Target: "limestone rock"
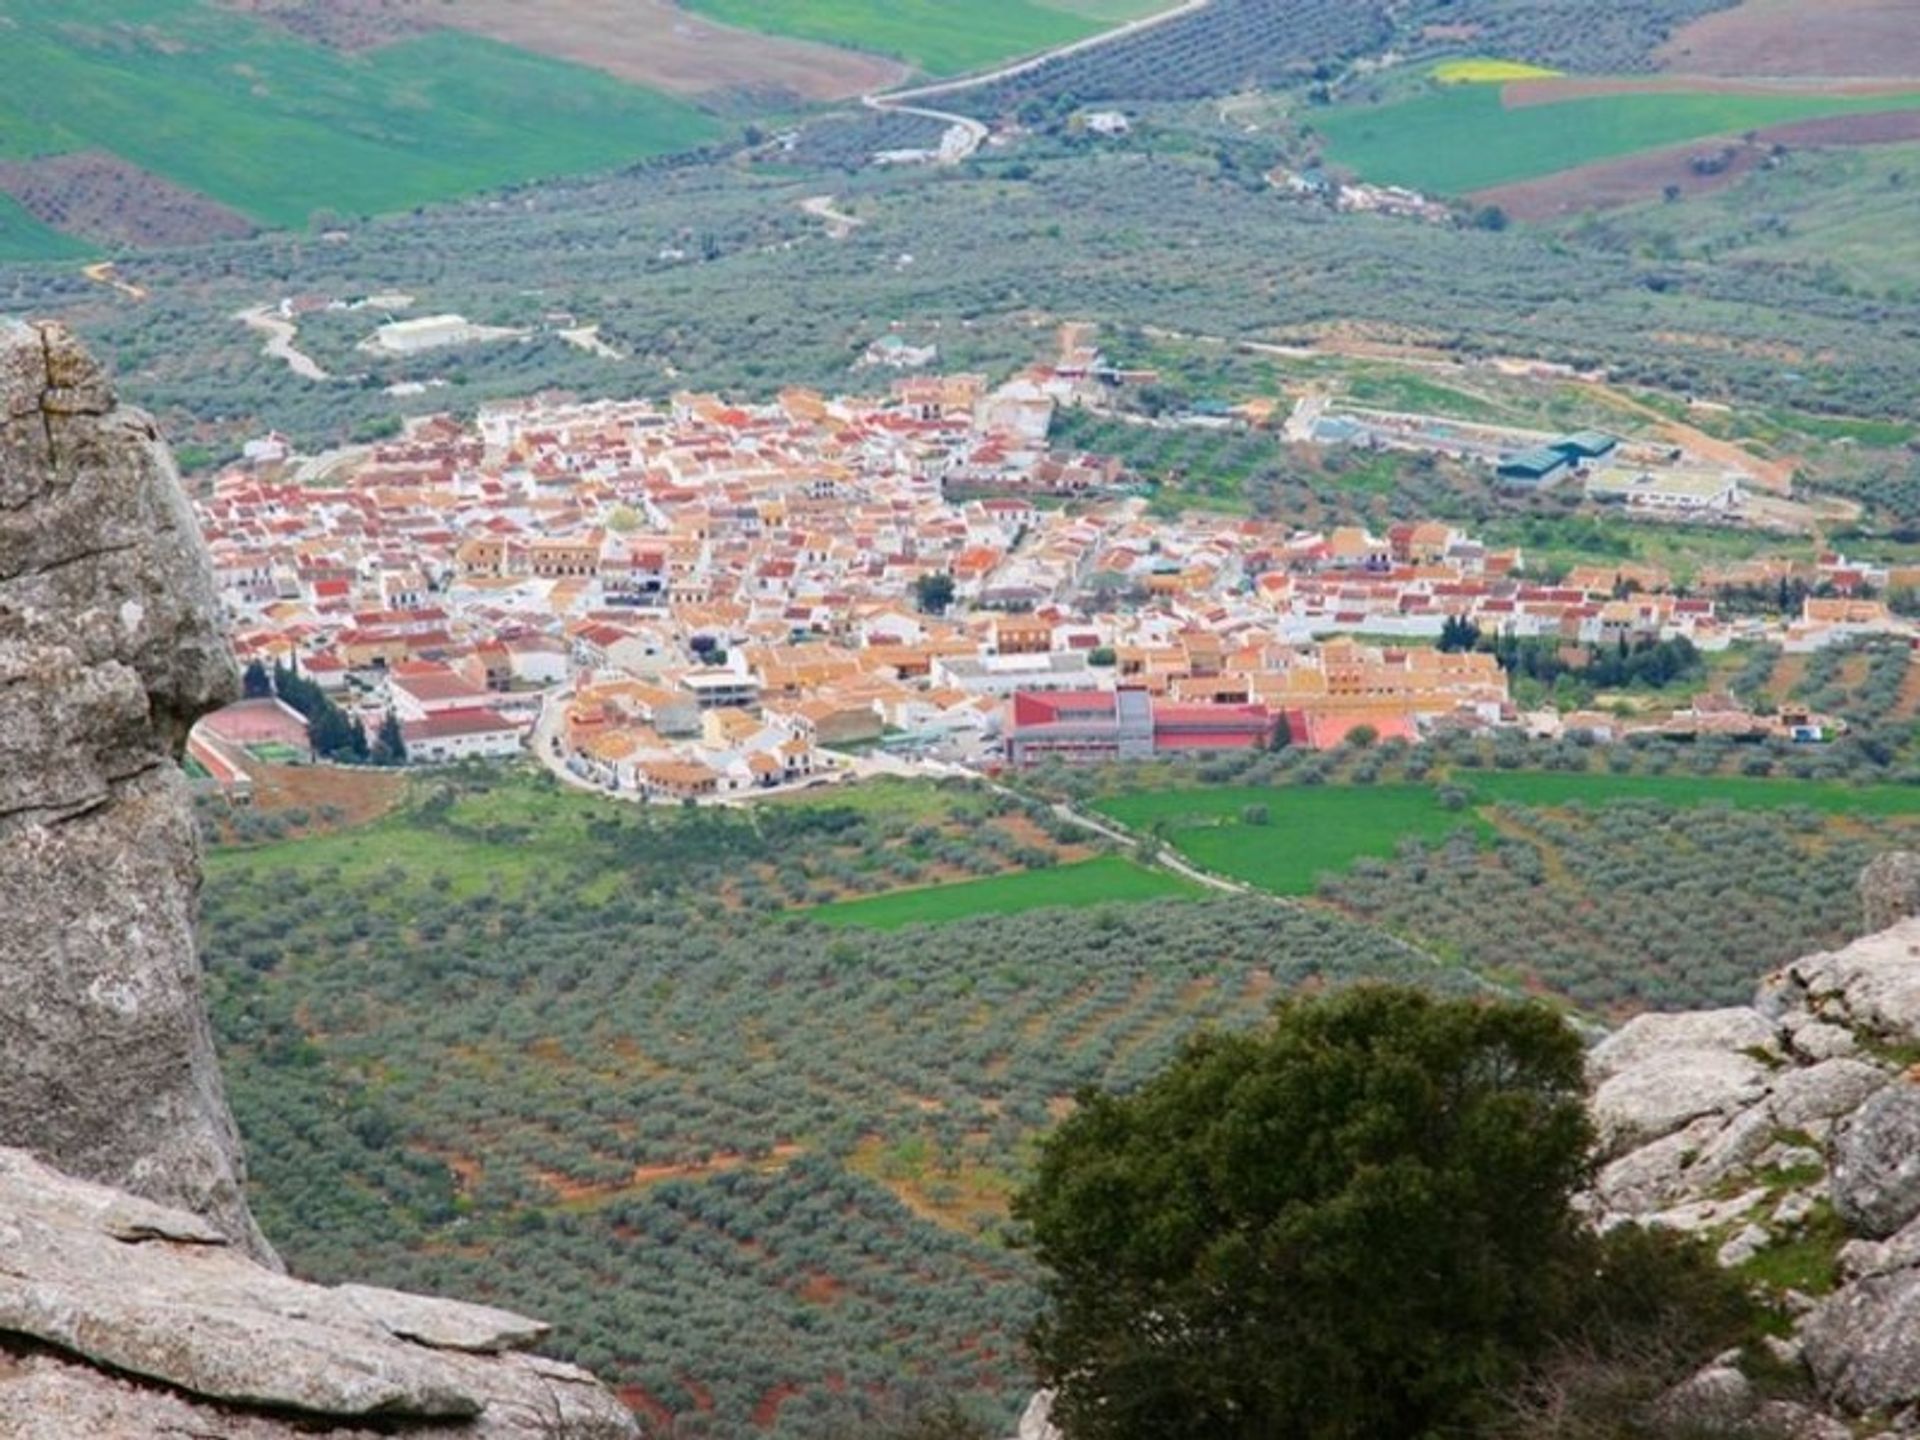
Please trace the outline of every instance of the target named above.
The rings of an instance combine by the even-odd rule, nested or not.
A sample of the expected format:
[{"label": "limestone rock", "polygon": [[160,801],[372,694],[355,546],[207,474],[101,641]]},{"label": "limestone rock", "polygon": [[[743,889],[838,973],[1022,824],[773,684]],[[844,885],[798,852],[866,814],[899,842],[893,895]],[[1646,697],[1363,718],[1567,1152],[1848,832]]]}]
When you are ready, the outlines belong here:
[{"label": "limestone rock", "polygon": [[146,417],[117,407],[102,373],[62,328],[0,322],[0,912],[9,922],[0,931],[0,1144],[27,1147],[66,1170],[205,1217],[260,1257],[271,1257],[245,1208],[241,1155],[213,1055],[193,937],[198,853],[185,784],[173,761],[194,718],[233,696],[238,682],[220,627],[210,567],[169,456]]},{"label": "limestone rock", "polygon": [[1864,1035],[1896,1042],[1920,1040],[1920,919],[1908,918],[1834,952],[1807,957],[1787,967],[1771,985],[1775,1003],[1799,1006],[1817,1017]]},{"label": "limestone rock", "polygon": [[1735,1365],[1715,1362],[1671,1389],[1657,1402],[1656,1410],[1660,1418],[1668,1424],[1710,1433],[1730,1432],[1754,1413],[1760,1400],[1751,1381]]},{"label": "limestone rock", "polygon": [[1788,1070],[1777,1077],[1771,1087],[1768,1107],[1779,1127],[1791,1130],[1807,1130],[1849,1114],[1889,1082],[1888,1072],[1880,1067],[1849,1058],[1835,1058],[1802,1068]]},{"label": "limestone rock", "polygon": [[1618,1070],[1594,1092],[1590,1106],[1604,1154],[1611,1156],[1671,1133],[1702,1116],[1728,1114],[1759,1099],[1766,1091],[1768,1071],[1760,1062],[1736,1051],[1713,1049],[1682,1049],[1661,1053],[1629,1068]]},{"label": "limestone rock", "polygon": [[[198,1427],[181,1424],[181,1433],[209,1433],[204,1413],[249,1415],[246,1425],[210,1433],[270,1436],[311,1433],[315,1421],[273,1421],[281,1411],[328,1419],[345,1435],[405,1422],[415,1431],[517,1440],[557,1433],[627,1437],[636,1431],[616,1400],[583,1371],[535,1357],[494,1353],[540,1336],[545,1326],[495,1309],[354,1286],[323,1288],[265,1269],[196,1218],[61,1175],[18,1151],[0,1151],[0,1333],[39,1346],[0,1364],[0,1435],[151,1435],[185,1399]],[[14,1430],[15,1415],[29,1417],[40,1429]]]},{"label": "limestone rock", "polygon": [[1018,1424],[1015,1440],[1064,1440],[1060,1430],[1050,1422],[1054,1392],[1050,1390],[1042,1390],[1032,1396]]},{"label": "limestone rock", "polygon": [[1920,916],[1920,856],[1903,850],[1879,855],[1864,868],[1857,884],[1863,908],[1865,928],[1869,933],[1885,930],[1902,920]]},{"label": "limestone rock", "polygon": [[1653,1057],[1684,1051],[1704,1051],[1734,1053],[1757,1052],[1779,1054],[1776,1026],[1752,1007],[1731,1007],[1712,1011],[1644,1014],[1636,1017],[1595,1046],[1588,1056],[1589,1078],[1598,1084]]},{"label": "limestone rock", "polygon": [[1834,1129],[1830,1177],[1835,1210],[1853,1233],[1875,1239],[1891,1236],[1920,1214],[1920,1085],[1902,1081],[1881,1089]]},{"label": "limestone rock", "polygon": [[1904,1408],[1920,1396],[1920,1272],[1905,1270],[1858,1280],[1839,1289],[1801,1322],[1800,1335],[1808,1365],[1822,1394],[1855,1413]]}]

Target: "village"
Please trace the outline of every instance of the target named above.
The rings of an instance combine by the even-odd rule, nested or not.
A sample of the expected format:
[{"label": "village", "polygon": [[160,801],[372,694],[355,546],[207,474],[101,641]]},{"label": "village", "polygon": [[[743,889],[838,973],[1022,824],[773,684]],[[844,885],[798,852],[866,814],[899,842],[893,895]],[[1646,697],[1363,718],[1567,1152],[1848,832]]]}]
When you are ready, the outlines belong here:
[{"label": "village", "polygon": [[[1834,725],[1805,713],[1754,714],[1725,694],[1635,714],[1522,709],[1496,653],[1442,642],[1461,632],[1556,644],[1573,657],[1679,639],[1705,654],[1754,641],[1801,653],[1868,635],[1913,635],[1882,597],[1920,584],[1920,574],[1828,556],[1813,564],[1753,559],[1702,574],[1683,592],[1656,566],[1622,562],[1532,574],[1524,556],[1437,520],[1313,531],[1222,513],[1156,516],[1112,458],[1058,451],[1049,439],[1059,407],[1103,403],[1118,378],[1091,347],[1063,345],[1059,356],[995,386],[978,374],[901,374],[878,396],[834,398],[795,388],[760,406],[683,392],[664,403],[537,398],[419,421],[316,482],[276,436],[258,441],[198,502],[237,651],[263,673],[293,674],[369,736],[396,730],[413,765],[532,754],[566,781],[648,801],[724,801],[916,766],[983,769],[1351,740],[1417,740],[1438,730],[1735,735],[1819,742]],[[243,797],[253,761],[305,757],[310,716],[270,692],[203,722],[191,753],[206,782]],[[1443,438],[1482,455],[1501,482],[1544,484],[1637,452],[1590,431],[1514,450],[1460,428]],[[1715,591],[1791,581],[1807,592],[1787,614],[1723,613]],[[1344,443],[1357,419],[1295,409],[1285,439]]]}]

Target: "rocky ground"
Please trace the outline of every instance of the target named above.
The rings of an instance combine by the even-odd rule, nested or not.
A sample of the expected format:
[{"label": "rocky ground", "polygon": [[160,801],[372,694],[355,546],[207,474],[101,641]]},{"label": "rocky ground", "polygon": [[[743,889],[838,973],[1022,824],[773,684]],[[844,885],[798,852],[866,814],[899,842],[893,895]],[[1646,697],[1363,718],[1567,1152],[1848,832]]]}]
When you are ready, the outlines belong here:
[{"label": "rocky ground", "polygon": [[1869,923],[1884,927],[1841,950],[1807,957],[1768,977],[1750,1007],[1637,1017],[1591,1052],[1592,1108],[1604,1160],[1590,1200],[1597,1224],[1637,1222],[1697,1233],[1716,1246],[1720,1263],[1749,1277],[1791,1320],[1789,1332],[1768,1342],[1785,1373],[1803,1369],[1819,1407],[1770,1403],[1730,1357],[1696,1382],[1717,1396],[1730,1432],[1845,1437],[1863,1420],[1869,1433],[1920,1433],[1920,1064],[1920,889],[1920,862],[1902,854],[1876,861],[1861,882]]}]

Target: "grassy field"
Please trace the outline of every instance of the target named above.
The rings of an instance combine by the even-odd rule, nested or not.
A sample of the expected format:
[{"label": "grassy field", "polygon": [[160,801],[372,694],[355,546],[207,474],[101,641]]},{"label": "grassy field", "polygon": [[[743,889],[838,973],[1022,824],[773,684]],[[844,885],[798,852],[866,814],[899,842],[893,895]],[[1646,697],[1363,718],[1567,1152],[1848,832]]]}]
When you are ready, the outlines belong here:
[{"label": "grassy field", "polygon": [[971,881],[902,891],[815,907],[808,915],[824,924],[893,930],[914,924],[938,924],[983,915],[1020,913],[1049,907],[1082,907],[1109,903],[1195,897],[1199,888],[1166,872],[1149,869],[1121,857],[1109,856],[1043,870],[1018,872]]},{"label": "grassy field", "polygon": [[1556,173],[1585,164],[1713,136],[1734,135],[1765,126],[1825,116],[1920,108],[1920,93],[1858,97],[1794,94],[1646,93],[1597,96],[1508,108],[1497,86],[1455,84],[1417,98],[1379,107],[1331,110],[1315,119],[1332,159],[1371,180],[1403,184],[1438,193],[1459,194]]},{"label": "grassy field", "polygon": [[304,226],[316,210],[377,214],[543,176],[610,168],[701,143],[719,134],[719,123],[688,105],[602,74],[467,35],[440,33],[348,57],[198,0],[71,0],[55,8],[23,0],[0,0],[9,71],[33,80],[0,91],[0,157],[17,158],[90,149],[108,151],[273,226]]},{"label": "grassy field", "polygon": [[92,253],[84,243],[48,227],[22,208],[9,196],[0,192],[0,261],[43,261],[81,258]]},{"label": "grassy field", "polygon": [[1486,772],[1456,779],[1480,802],[1497,801],[1532,807],[1554,807],[1576,802],[1592,805],[1625,799],[1648,799],[1683,807],[1717,803],[1741,807],[1778,809],[1798,806],[1830,813],[1881,816],[1920,813],[1920,788],[1892,785],[1867,785],[1744,778],[1520,772]]},{"label": "grassy field", "polygon": [[1159,8],[1127,0],[1120,3],[1046,5],[1027,0],[968,0],[963,6],[950,0],[688,0],[688,8],[720,21],[763,32],[808,39],[896,56],[933,75],[961,73],[1096,34],[1113,15],[1103,12]]},{"label": "grassy field", "polygon": [[[1341,871],[1363,856],[1391,857],[1404,837],[1435,841],[1463,827],[1491,834],[1485,819],[1469,811],[1448,811],[1439,802],[1436,785],[1389,784],[1374,786],[1210,787],[1131,793],[1100,801],[1094,808],[1138,831],[1158,834],[1196,864],[1280,895],[1312,894],[1322,874]],[[1468,792],[1473,806],[1501,803],[1533,808],[1604,804],[1616,800],[1653,800],[1680,807],[1722,804],[1743,808],[1783,809],[1797,806],[1834,814],[1882,817],[1920,813],[1920,789],[1890,785],[1856,786],[1842,784],[1736,778],[1493,771],[1458,773],[1449,782]],[[1267,809],[1266,824],[1248,823],[1243,814],[1254,805]]]},{"label": "grassy field", "polygon": [[[1391,857],[1402,837],[1442,838],[1457,828],[1481,824],[1472,815],[1444,810],[1431,785],[1385,785],[1368,787],[1221,787],[1129,794],[1099,802],[1095,809],[1137,830],[1163,834],[1173,846],[1200,866],[1280,894],[1311,894],[1321,873],[1342,869],[1364,855]],[[1264,825],[1248,824],[1242,813],[1253,805],[1266,806],[1270,820]]]}]

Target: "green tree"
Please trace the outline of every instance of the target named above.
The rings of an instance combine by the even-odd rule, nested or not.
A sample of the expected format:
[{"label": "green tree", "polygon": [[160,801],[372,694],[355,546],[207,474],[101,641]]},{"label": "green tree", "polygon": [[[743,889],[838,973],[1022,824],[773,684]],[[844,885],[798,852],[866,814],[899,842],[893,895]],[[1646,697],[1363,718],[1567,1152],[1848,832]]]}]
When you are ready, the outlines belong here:
[{"label": "green tree", "polygon": [[916,600],[922,612],[933,615],[943,615],[955,599],[955,587],[953,577],[945,572],[936,572],[920,576],[915,583]]},{"label": "green tree", "polygon": [[1470,651],[1476,648],[1480,639],[1480,629],[1464,616],[1448,616],[1444,622],[1437,648],[1444,652]]},{"label": "green tree", "polygon": [[1436,1000],[1418,991],[1370,986],[1283,1006],[1267,1033],[1202,1038],[1168,1071],[1129,1099],[1085,1092],[1080,1109],[1045,1145],[1036,1178],[1015,1205],[1048,1272],[1049,1311],[1032,1336],[1044,1379],[1060,1389],[1059,1418],[1075,1440],[1162,1435],[1318,1440],[1429,1435],[1464,1422],[1542,1346],[1565,1310],[1570,1277],[1593,1267],[1567,1201],[1586,1174],[1590,1129],[1582,1100],[1581,1042],[1544,1006]]},{"label": "green tree", "polygon": [[407,748],[402,727],[395,711],[388,709],[383,718],[371,752],[371,757],[374,764],[382,766],[403,766],[407,760]]},{"label": "green tree", "polygon": [[256,657],[244,669],[242,679],[244,696],[249,699],[266,698],[274,692],[272,678],[263,662]]}]

